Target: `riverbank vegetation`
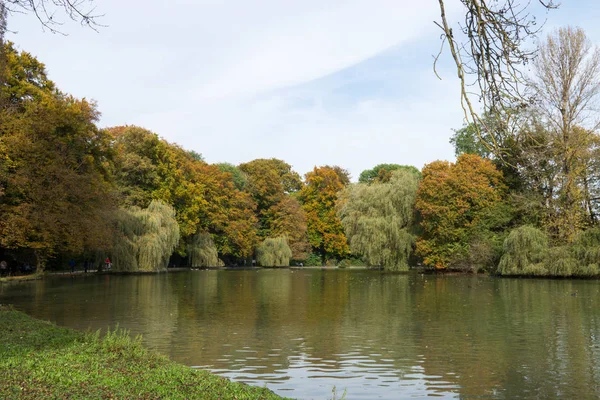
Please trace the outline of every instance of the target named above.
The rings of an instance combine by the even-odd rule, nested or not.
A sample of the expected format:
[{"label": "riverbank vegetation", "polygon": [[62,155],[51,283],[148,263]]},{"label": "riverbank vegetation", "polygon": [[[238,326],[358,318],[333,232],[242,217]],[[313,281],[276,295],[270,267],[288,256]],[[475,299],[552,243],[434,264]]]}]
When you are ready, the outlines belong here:
[{"label": "riverbank vegetation", "polygon": [[499,124],[497,116],[490,115],[457,131],[451,139],[457,154],[456,162],[434,161],[421,169],[399,164],[381,164],[360,174],[359,183],[352,183],[348,172],[340,166],[319,165],[302,177],[283,159],[259,159],[237,165],[206,163],[200,153],[163,140],[157,134],[138,126],[122,126],[102,129],[97,126],[99,112],[95,103],[65,94],[49,79],[44,65],[32,55],[7,42],[2,45],[2,84],[0,92],[0,257],[10,265],[3,273],[34,264],[39,271],[63,268],[68,262],[100,269],[108,256],[115,271],[164,271],[170,266],[205,267],[225,265],[355,265],[357,259],[369,266],[400,272],[418,264],[436,270],[485,271],[503,275],[598,276],[600,247],[598,220],[600,193],[598,115],[594,108],[600,89],[600,54],[579,28],[560,28],[543,41],[528,80],[533,100],[530,105],[502,111],[513,124]]},{"label": "riverbank vegetation", "polygon": [[102,337],[97,333],[83,333],[34,319],[10,308],[0,306],[0,326],[5,327],[0,345],[0,370],[2,374],[2,383],[0,387],[0,398],[38,399],[43,398],[127,398],[158,399],[162,398],[183,399],[197,398],[210,399],[277,399],[281,398],[265,388],[254,387],[239,383],[235,383],[202,370],[195,370],[173,362],[163,356],[147,351],[141,344],[140,338],[131,339],[126,331],[112,331]]}]

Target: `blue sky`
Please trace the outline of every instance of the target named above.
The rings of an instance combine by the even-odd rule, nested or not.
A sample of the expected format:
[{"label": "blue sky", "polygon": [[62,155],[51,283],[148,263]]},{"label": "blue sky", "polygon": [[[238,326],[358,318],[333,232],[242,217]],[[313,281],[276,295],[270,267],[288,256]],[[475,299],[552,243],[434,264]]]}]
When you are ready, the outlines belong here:
[{"label": "blue sky", "polygon": [[[201,0],[195,1],[173,0],[168,3],[156,0],[97,0],[97,9],[106,16],[100,21],[107,26],[97,33],[74,24],[65,24],[62,29],[68,36],[46,33],[31,16],[14,15],[9,19],[10,39],[45,63],[51,77],[60,88],[77,96],[96,100],[102,113],[101,126],[136,124],[156,132],[165,139],[201,153],[209,163],[225,161],[236,164],[258,158],[276,157],[287,161],[302,175],[317,165],[336,164],[348,169],[356,180],[361,171],[380,163],[410,164],[419,167],[438,159],[454,160],[453,150],[448,141],[454,128],[460,128],[464,120],[459,100],[459,89],[447,52],[440,65],[441,81],[432,72],[432,56],[439,49],[439,33],[433,21],[439,19],[438,2],[433,0],[342,0],[292,2],[277,0]],[[596,0],[565,0],[560,9],[549,14],[545,29],[569,24],[581,26],[592,40],[600,43],[600,3]],[[447,0],[449,15],[456,20],[461,11],[459,0]]]}]

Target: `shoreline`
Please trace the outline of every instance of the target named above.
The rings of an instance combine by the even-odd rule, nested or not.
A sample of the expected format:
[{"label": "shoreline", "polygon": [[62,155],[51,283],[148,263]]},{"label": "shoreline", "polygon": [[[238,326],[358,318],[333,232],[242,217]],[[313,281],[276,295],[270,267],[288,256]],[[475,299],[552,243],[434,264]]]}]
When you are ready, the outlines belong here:
[{"label": "shoreline", "polygon": [[121,330],[109,331],[101,338],[99,333],[81,332],[36,319],[9,306],[0,305],[0,326],[11,327],[5,330],[0,346],[0,373],[2,377],[0,388],[0,398],[99,398],[188,399],[192,398],[213,399],[233,398],[238,399],[283,399],[265,387],[257,387],[229,380],[205,370],[197,370],[175,362],[164,356],[148,350],[142,346],[140,337],[131,339],[128,331]]},{"label": "shoreline", "polygon": [[0,284],[7,283],[12,283],[41,280],[51,277],[58,277],[71,278],[98,275],[106,276],[151,275],[156,275],[192,271],[215,271],[224,270],[228,271],[245,270],[289,270],[293,272],[305,270],[322,270],[327,271],[342,270],[369,271],[394,274],[410,274],[412,273],[429,276],[485,276],[497,278],[529,279],[576,280],[600,280],[600,275],[592,276],[579,276],[575,275],[571,276],[549,275],[503,275],[486,272],[461,271],[453,270],[434,270],[417,267],[412,268],[407,271],[385,271],[381,269],[364,266],[350,266],[346,267],[330,266],[287,266],[283,267],[239,266],[224,266],[222,267],[186,267],[170,268],[164,271],[104,271],[90,270],[86,273],[82,270],[78,270],[74,272],[68,271],[47,271],[42,274],[21,275],[5,277],[0,277]]}]

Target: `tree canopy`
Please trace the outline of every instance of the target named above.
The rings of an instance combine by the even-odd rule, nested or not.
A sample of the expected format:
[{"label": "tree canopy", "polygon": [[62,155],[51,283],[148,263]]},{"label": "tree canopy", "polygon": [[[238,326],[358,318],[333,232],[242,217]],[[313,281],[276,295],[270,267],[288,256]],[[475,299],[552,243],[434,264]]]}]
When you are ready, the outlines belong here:
[{"label": "tree canopy", "polygon": [[399,169],[391,172],[389,181],[370,185],[360,183],[351,185],[344,189],[339,196],[338,213],[346,235],[349,241],[351,253],[362,256],[369,265],[382,267],[392,271],[408,270],[408,260],[413,248],[415,238],[411,230],[413,222],[414,206],[419,180],[415,173],[407,169]]}]

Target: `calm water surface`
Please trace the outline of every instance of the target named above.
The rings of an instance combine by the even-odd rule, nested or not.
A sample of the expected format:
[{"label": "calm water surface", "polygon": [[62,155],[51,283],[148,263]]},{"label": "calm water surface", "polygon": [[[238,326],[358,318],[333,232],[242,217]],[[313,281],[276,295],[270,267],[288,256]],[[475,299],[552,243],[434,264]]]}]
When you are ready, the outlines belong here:
[{"label": "calm water surface", "polygon": [[329,398],[335,385],[338,395],[347,389],[347,399],[396,399],[435,396],[443,398],[549,398],[580,399],[600,397],[600,281],[496,279],[490,277],[398,275],[367,271],[315,270],[182,271],[154,276],[82,276],[0,285],[0,303],[10,303],[33,316],[78,329],[96,329],[119,326],[141,335],[146,345],[186,365],[208,369],[235,380],[268,387],[279,394],[302,399]]}]

